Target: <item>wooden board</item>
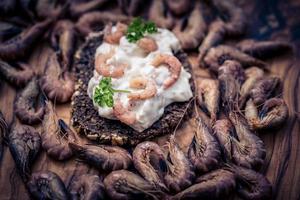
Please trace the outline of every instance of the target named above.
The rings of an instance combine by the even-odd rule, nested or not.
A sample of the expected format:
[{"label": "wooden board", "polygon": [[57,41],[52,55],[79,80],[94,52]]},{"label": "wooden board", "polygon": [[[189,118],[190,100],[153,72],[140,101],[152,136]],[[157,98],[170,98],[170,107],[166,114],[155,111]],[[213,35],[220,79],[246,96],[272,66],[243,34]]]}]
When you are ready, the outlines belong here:
[{"label": "wooden board", "polygon": [[[294,54],[283,55],[268,61],[269,66],[271,73],[282,78],[284,83],[283,96],[289,107],[289,118],[283,127],[275,131],[269,131],[259,135],[265,143],[267,150],[267,156],[262,171],[272,183],[274,189],[275,199],[286,199],[293,200],[300,199],[300,121],[296,114],[300,112],[300,69],[299,62],[300,49],[296,48]],[[300,2],[296,0],[282,1],[284,0],[267,0],[263,1],[259,0],[253,1],[242,0],[235,2],[244,8],[249,20],[249,28],[246,37],[250,37],[260,39],[280,39],[287,40],[299,47],[300,43]],[[20,199],[25,200],[30,198],[17,172],[9,150],[5,146],[3,159],[0,163],[0,199]],[[95,170],[82,163],[72,160],[65,162],[58,162],[47,157],[43,151],[34,164],[33,171],[49,169],[60,175],[67,186],[74,175],[82,173],[99,173]],[[4,114],[7,121],[11,122],[13,114],[13,103],[16,92],[11,86],[4,84],[0,90],[0,108]],[[40,45],[32,55],[30,59],[30,62],[38,72],[42,72],[45,65],[45,61],[49,52],[49,48],[44,45]],[[192,128],[189,121],[177,132],[177,139],[185,150],[192,137]],[[70,104],[56,106],[58,116],[70,123]],[[189,57],[194,69],[196,78],[198,79],[209,75],[207,71],[198,68],[195,64],[196,53],[189,53]],[[163,145],[166,140],[167,136],[155,139],[159,144]]]}]

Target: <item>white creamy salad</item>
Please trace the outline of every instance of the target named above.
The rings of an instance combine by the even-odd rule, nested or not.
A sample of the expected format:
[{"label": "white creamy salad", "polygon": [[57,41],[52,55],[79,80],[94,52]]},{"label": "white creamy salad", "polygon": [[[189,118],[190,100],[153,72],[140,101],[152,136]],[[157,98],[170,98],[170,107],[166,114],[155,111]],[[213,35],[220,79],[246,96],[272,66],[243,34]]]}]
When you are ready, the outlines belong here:
[{"label": "white creamy salad", "polygon": [[[124,108],[130,107],[130,111],[135,113],[136,121],[132,124],[127,124],[137,131],[141,132],[148,128],[163,115],[165,107],[174,102],[181,102],[188,101],[193,96],[189,82],[191,75],[182,66],[179,78],[177,80],[171,87],[167,88],[163,86],[164,81],[170,76],[170,69],[165,65],[155,67],[151,65],[152,61],[157,54],[164,54],[173,55],[172,50],[177,50],[181,48],[178,40],[172,32],[166,29],[160,29],[159,27],[157,33],[145,35],[150,38],[152,38],[156,41],[158,49],[155,51],[149,53],[145,53],[136,43],[130,43],[124,35],[120,40],[119,44],[115,45],[104,42],[97,48],[95,57],[100,54],[107,54],[114,48],[114,55],[106,61],[106,64],[121,63],[126,63],[128,67],[125,68],[124,75],[118,78],[112,78],[112,85],[115,90],[127,90],[131,92],[139,91],[142,89],[134,89],[129,87],[129,82],[132,78],[141,77],[146,79],[150,78],[155,81],[157,89],[155,96],[144,100],[135,100],[134,104],[128,99],[128,93],[118,92],[113,94],[114,101],[119,100]],[[101,117],[118,120],[115,116],[113,110],[115,108],[105,107],[100,107],[94,100],[95,89],[103,77],[94,69],[94,76],[90,79],[87,92],[90,98],[93,99],[94,105]]]}]

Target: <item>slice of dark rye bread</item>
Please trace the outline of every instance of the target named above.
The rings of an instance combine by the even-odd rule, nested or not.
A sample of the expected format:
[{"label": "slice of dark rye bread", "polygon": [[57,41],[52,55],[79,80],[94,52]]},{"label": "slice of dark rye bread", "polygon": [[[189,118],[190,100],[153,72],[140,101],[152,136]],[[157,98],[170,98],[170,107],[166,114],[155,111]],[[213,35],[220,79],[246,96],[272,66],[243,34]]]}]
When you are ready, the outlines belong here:
[{"label": "slice of dark rye bread", "polygon": [[[116,145],[135,145],[140,142],[154,137],[172,133],[182,117],[185,115],[182,121],[191,116],[193,112],[193,103],[185,102],[179,102],[168,105],[165,109],[163,116],[150,127],[142,132],[138,132],[125,124],[121,123],[120,121],[107,119],[99,116],[97,111],[94,107],[92,102],[87,93],[88,82],[93,75],[94,65],[94,57],[97,47],[102,43],[103,35],[100,34],[96,36],[89,37],[77,53],[74,65],[75,65],[76,82],[76,91],[72,98],[72,124],[78,133],[86,135],[88,139],[95,140],[100,143],[106,143]],[[173,54],[180,60],[184,67],[188,72],[192,73],[191,65],[188,61],[187,55],[182,51],[178,51]],[[191,77],[190,83],[193,93],[195,88],[193,79]]]}]

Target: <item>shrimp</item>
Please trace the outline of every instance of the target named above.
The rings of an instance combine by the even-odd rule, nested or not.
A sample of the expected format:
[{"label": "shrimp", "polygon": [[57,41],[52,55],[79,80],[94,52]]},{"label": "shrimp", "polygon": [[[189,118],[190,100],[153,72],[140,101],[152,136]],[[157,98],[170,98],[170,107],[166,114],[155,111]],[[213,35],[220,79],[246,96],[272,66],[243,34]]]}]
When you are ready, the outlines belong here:
[{"label": "shrimp", "polygon": [[256,130],[277,127],[283,123],[284,123],[288,116],[288,109],[286,104],[283,99],[277,98],[272,98],[270,99],[269,99],[264,103],[262,108],[260,112],[258,114],[257,108],[251,99],[247,102],[245,110],[245,116],[251,129]]},{"label": "shrimp", "polygon": [[57,117],[52,104],[50,101],[46,101],[45,112],[44,118],[42,124],[42,135],[41,133],[42,145],[43,149],[47,152],[48,156],[49,156],[57,160],[65,160],[70,158],[73,154],[71,149],[69,148],[68,143],[70,142],[74,142],[75,140],[75,134],[69,128],[65,123],[63,120],[57,118]]},{"label": "shrimp", "polygon": [[204,122],[201,118],[197,118],[197,126],[192,142],[189,146],[188,151],[188,156],[192,164],[199,174],[203,174],[214,169],[219,166],[219,161],[221,157],[221,150],[217,140],[216,139],[210,132],[210,131]]},{"label": "shrimp", "polygon": [[233,112],[229,113],[229,118],[235,128],[238,139],[239,140],[233,140],[233,159],[236,164],[250,169],[254,169],[256,170],[260,168],[264,161],[266,154],[266,150],[263,141],[257,136],[251,132],[249,128],[244,121],[241,115]]},{"label": "shrimp", "polygon": [[226,196],[230,196],[228,195],[235,190],[236,184],[235,179],[235,175],[231,172],[227,170],[222,169],[218,169],[216,170],[208,173],[204,175],[199,177],[196,181],[196,184],[193,185],[172,197],[171,199],[173,200],[192,199],[225,199]]},{"label": "shrimp", "polygon": [[72,150],[73,151],[75,156],[83,160],[100,170],[111,171],[122,169],[126,169],[129,168],[132,163],[132,158],[130,154],[124,149],[120,147],[115,146],[99,145],[79,145],[73,142],[72,141],[69,145],[69,146]]},{"label": "shrimp", "polygon": [[46,68],[44,75],[41,77],[40,82],[41,89],[45,92],[46,96],[51,100],[61,103],[64,103],[69,101],[74,92],[75,88],[74,78],[73,77],[71,73],[67,71],[62,71],[62,70],[58,61],[58,57],[54,52],[53,54],[49,56],[47,61]]},{"label": "shrimp", "polygon": [[72,17],[77,17],[81,16],[86,13],[88,13],[93,10],[95,10],[105,5],[109,0],[96,0],[82,1],[78,0],[80,1],[71,1],[71,3],[69,7],[69,12]]},{"label": "shrimp", "polygon": [[68,200],[69,198],[69,194],[63,182],[59,176],[55,173],[50,171],[40,171],[32,174],[28,183],[27,182],[27,187],[31,195],[36,199],[51,199],[64,200]]},{"label": "shrimp", "polygon": [[192,5],[192,1],[188,0],[166,0],[166,3],[171,12],[176,15],[182,15],[186,13],[191,9]]},{"label": "shrimp", "polygon": [[172,29],[175,23],[175,20],[168,11],[167,12],[163,1],[159,0],[153,0],[149,11],[149,16],[148,16],[151,21],[155,22],[155,24],[159,27],[168,29]]},{"label": "shrimp", "polygon": [[112,32],[112,25],[111,23],[106,26],[104,30],[104,36],[103,38],[105,42],[112,44],[118,44],[121,38],[122,37],[124,36],[127,30],[127,25],[119,22],[116,25],[116,31]]},{"label": "shrimp", "polygon": [[137,46],[138,46],[142,49],[147,53],[149,53],[157,50],[158,48],[156,41],[152,38],[148,37],[144,37],[140,39],[137,42]]},{"label": "shrimp", "polygon": [[95,63],[95,70],[101,75],[105,77],[119,78],[123,76],[124,74],[125,68],[129,66],[128,65],[124,63],[116,63],[116,65],[108,64],[106,63],[108,59],[109,59],[115,54],[115,50],[113,49],[111,49],[108,53],[104,54],[99,54],[96,56]]},{"label": "shrimp", "polygon": [[165,181],[168,188],[172,191],[176,193],[188,187],[192,184],[193,179],[195,178],[195,174],[192,167],[190,162],[178,145],[175,140],[175,136],[171,135],[167,145],[168,145],[168,152],[167,161],[168,171],[164,178]]},{"label": "shrimp", "polygon": [[39,98],[41,102],[39,108],[35,109],[37,103],[36,102],[37,99],[40,91],[37,78],[34,77],[28,84],[21,92],[17,97],[15,103],[15,112],[16,116],[20,119],[21,122],[31,125],[41,122],[44,115],[44,111],[45,111],[43,99]]},{"label": "shrimp", "polygon": [[280,89],[281,82],[280,78],[276,77],[266,77],[268,78],[264,78],[256,82],[250,92],[250,97],[252,98],[255,105],[262,105],[267,99],[273,95],[276,90],[277,93],[279,88]]},{"label": "shrimp", "polygon": [[221,65],[227,60],[235,60],[239,62],[243,67],[256,66],[263,68],[265,68],[266,64],[264,62],[250,56],[244,53],[233,47],[224,45],[219,45],[219,46],[212,48],[211,47],[204,58],[204,64],[213,72],[217,72],[220,65]]},{"label": "shrimp", "polygon": [[81,16],[76,24],[76,28],[83,36],[87,36],[89,33],[102,30],[104,26],[107,22],[121,22],[126,23],[132,20],[131,19],[131,18],[124,15],[112,13],[112,12],[99,11],[95,11],[93,12],[89,12]]},{"label": "shrimp", "polygon": [[131,111],[131,106],[130,104],[129,108],[124,107],[120,101],[121,100],[118,100],[114,102],[113,111],[114,116],[122,122],[128,125],[131,125],[135,123],[136,121],[136,115],[135,113]]},{"label": "shrimp", "polygon": [[225,112],[229,111],[227,109],[232,110],[235,105],[238,101],[238,97],[241,85],[244,80],[244,71],[240,64],[239,63],[235,61],[228,60],[224,62],[224,64],[219,68],[218,73],[218,78],[220,85],[220,91],[223,105],[227,105]]},{"label": "shrimp", "polygon": [[162,151],[160,147],[156,143],[148,141],[146,141],[137,145],[133,152],[133,161],[134,165],[137,170],[153,187],[153,188],[158,189],[164,191],[168,191],[167,187],[166,186],[163,181],[163,177],[166,175],[167,169],[167,165],[166,160]]},{"label": "shrimp", "polygon": [[118,0],[118,5],[119,7],[123,12],[124,13],[128,15],[133,16],[137,14],[140,10],[143,2],[142,0]]},{"label": "shrimp", "polygon": [[224,161],[231,161],[232,159],[232,141],[234,130],[234,129],[231,123],[228,119],[223,119],[221,120],[217,120],[214,125],[213,128],[213,134],[217,139],[220,145],[224,159],[226,160]]},{"label": "shrimp", "polygon": [[246,19],[242,9],[238,7],[233,3],[229,1],[218,0],[214,0],[213,3],[214,7],[221,13],[221,15],[228,17],[228,20],[224,21],[220,19],[218,19],[210,25],[207,37],[206,37],[201,45],[200,44],[199,50],[199,54],[198,59],[199,63],[201,63],[207,53],[210,49],[211,47],[215,46],[220,43],[221,43],[224,38],[229,36],[230,37],[239,36],[243,34],[245,32],[246,28]]},{"label": "shrimp", "polygon": [[143,89],[142,91],[138,92],[132,92],[127,95],[130,100],[145,100],[151,98],[155,96],[157,92],[156,83],[153,79],[146,79],[141,77],[137,77],[133,79],[131,79],[129,84],[131,88],[142,89]]},{"label": "shrimp", "polygon": [[40,0],[36,2],[36,6],[35,10],[38,17],[43,19],[52,18],[59,15],[61,13],[67,11],[67,8],[70,6],[62,3],[66,2],[67,1],[62,1],[44,0]]},{"label": "shrimp", "polygon": [[6,62],[0,60],[0,75],[4,77],[4,79],[8,81],[11,84],[17,87],[22,87],[28,83],[31,80],[35,73],[34,72],[29,65],[28,65],[24,63],[18,63],[16,67],[12,66]]},{"label": "shrimp", "polygon": [[2,160],[3,152],[3,146],[4,138],[7,137],[8,130],[8,126],[2,113],[0,109],[0,161]]},{"label": "shrimp", "polygon": [[147,199],[152,199],[159,200],[158,196],[161,195],[161,191],[156,190],[153,186],[153,185],[148,182],[138,175],[126,170],[117,170],[119,171],[114,171],[109,174],[104,180],[104,184],[108,195],[111,199],[118,200],[125,200],[142,199],[140,198]]},{"label": "shrimp", "polygon": [[281,41],[258,41],[251,39],[247,39],[240,42],[236,45],[236,47],[245,53],[246,53],[254,57],[264,59],[278,54],[284,52],[291,50],[292,48],[291,44]]},{"label": "shrimp", "polygon": [[17,4],[17,0],[4,0],[0,1],[0,15],[1,17],[6,16],[13,13],[14,9],[15,9]]},{"label": "shrimp", "polygon": [[41,140],[40,136],[37,130],[31,126],[19,124],[20,123],[15,122],[12,126],[10,133],[8,136],[8,145],[11,153],[21,177],[23,181],[27,181],[31,173],[31,167],[37,156],[40,150]]},{"label": "shrimp", "polygon": [[240,108],[242,108],[246,102],[246,101],[250,94],[250,92],[256,83],[257,82],[262,79],[264,75],[264,71],[261,69],[257,67],[252,67],[245,70],[245,76],[246,78],[244,83],[242,84],[240,92],[239,103]]},{"label": "shrimp", "polygon": [[69,69],[72,64],[73,60],[74,53],[76,49],[75,47],[76,45],[76,33],[74,24],[71,21],[67,20],[62,20],[57,22],[51,34],[51,43],[53,48],[57,51],[62,64],[62,69],[65,71]]},{"label": "shrimp", "polygon": [[215,122],[217,118],[217,116],[219,109],[219,103],[220,95],[219,86],[219,82],[220,81],[211,79],[205,78],[201,79],[199,79],[198,90],[198,99],[200,107],[205,113],[209,115],[213,123],[214,122]]},{"label": "shrimp", "polygon": [[165,89],[166,89],[172,86],[178,79],[180,75],[182,66],[181,62],[174,56],[166,54],[159,54],[153,59],[151,64],[155,67],[159,67],[163,64],[166,64],[170,71],[171,75],[168,79],[165,80],[163,84]]},{"label": "shrimp", "polygon": [[105,199],[104,196],[104,185],[102,181],[100,180],[99,176],[90,174],[83,174],[81,175],[76,177],[71,183],[69,187],[70,195],[71,199],[74,200],[88,200]]},{"label": "shrimp", "polygon": [[26,57],[27,55],[31,53],[31,50],[33,47],[39,40],[47,30],[54,20],[52,19],[47,19],[46,21],[40,22],[29,28],[25,30],[20,34],[0,44],[0,59],[7,60],[15,60]]},{"label": "shrimp", "polygon": [[248,200],[252,200],[254,199],[259,200],[272,199],[272,186],[266,177],[261,174],[250,169],[245,168],[240,166],[233,165],[229,165],[228,170],[232,171],[235,175],[236,176],[236,180],[239,186],[237,191],[239,195],[240,196],[244,199]]},{"label": "shrimp", "polygon": [[[193,49],[199,46],[199,45],[205,36],[206,31],[207,27],[206,23],[201,13],[199,4],[196,4],[195,8],[193,10],[188,18],[174,28],[173,31],[176,36],[179,40],[181,44],[181,46],[184,50],[189,49]],[[186,27],[183,27],[184,23],[187,23]],[[186,1],[189,2],[191,1]]]}]

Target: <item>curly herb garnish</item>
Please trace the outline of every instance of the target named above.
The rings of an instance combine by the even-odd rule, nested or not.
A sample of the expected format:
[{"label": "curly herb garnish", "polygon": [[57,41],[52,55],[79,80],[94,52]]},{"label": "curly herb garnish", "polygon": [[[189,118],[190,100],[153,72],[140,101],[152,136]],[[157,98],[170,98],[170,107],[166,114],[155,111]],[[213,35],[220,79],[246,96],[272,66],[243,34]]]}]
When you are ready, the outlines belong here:
[{"label": "curly herb garnish", "polygon": [[114,103],[114,101],[113,97],[114,93],[119,92],[129,93],[131,91],[123,90],[117,90],[112,88],[112,81],[111,77],[106,77],[102,78],[98,85],[95,89],[94,96],[94,102],[98,104],[101,107],[105,107],[105,106],[109,107],[113,107]]},{"label": "curly herb garnish", "polygon": [[150,34],[155,33],[157,32],[157,28],[154,22],[149,21],[147,22],[142,19],[139,17],[137,18],[135,18],[128,27],[126,35],[127,40],[132,43],[137,41],[142,38],[143,38],[145,33],[149,33]]}]

